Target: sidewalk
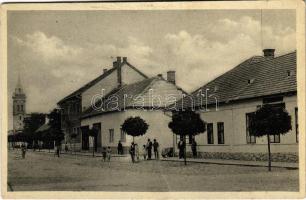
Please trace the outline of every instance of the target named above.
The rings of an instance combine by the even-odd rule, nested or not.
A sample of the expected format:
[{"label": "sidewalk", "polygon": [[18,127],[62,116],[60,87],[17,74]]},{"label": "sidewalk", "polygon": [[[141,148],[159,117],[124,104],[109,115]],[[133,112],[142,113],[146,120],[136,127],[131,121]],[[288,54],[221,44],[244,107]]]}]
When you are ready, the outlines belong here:
[{"label": "sidewalk", "polygon": [[[67,151],[69,152],[61,151],[61,154],[66,155],[72,155],[87,156],[91,156],[92,158],[93,154],[94,153],[87,151],[75,152]],[[54,154],[56,150],[52,149],[50,151],[46,149],[43,149],[39,151],[37,150],[34,152],[39,153],[47,153]],[[112,157],[127,157],[127,155],[112,154]],[[102,154],[99,152],[95,152],[94,155],[94,157],[102,157]]]},{"label": "sidewalk", "polygon": [[[197,159],[191,158],[187,158],[187,162],[200,163],[212,164],[229,165],[251,166],[258,167],[268,167],[268,162],[266,161],[251,161],[235,160],[231,160],[211,159],[203,159],[199,158]],[[284,168],[291,169],[298,169],[298,163],[278,162],[272,162],[272,167]],[[163,158],[160,160],[165,161],[180,162],[184,162],[184,160],[183,159],[179,159],[176,157],[171,157],[167,158]]]}]

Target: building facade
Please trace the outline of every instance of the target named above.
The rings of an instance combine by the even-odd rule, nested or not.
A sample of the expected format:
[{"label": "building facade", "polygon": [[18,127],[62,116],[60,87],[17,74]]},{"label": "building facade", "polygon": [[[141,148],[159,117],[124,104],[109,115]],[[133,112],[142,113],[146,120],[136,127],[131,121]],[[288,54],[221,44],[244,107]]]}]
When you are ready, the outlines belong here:
[{"label": "building facade", "polygon": [[[272,157],[274,161],[298,161],[298,119],[297,96],[296,69],[296,52],[291,53],[274,58],[274,49],[266,49],[263,57],[255,56],[245,61],[228,72],[215,79],[197,90],[177,104],[189,108],[193,108],[199,113],[201,117],[207,124],[207,128],[206,132],[195,137],[197,143],[200,156],[207,158],[238,159],[249,160],[267,160],[267,137],[260,137],[250,136],[248,126],[252,120],[252,113],[265,104],[272,104],[273,106],[284,107],[291,117],[292,129],[287,134],[281,135],[270,136]],[[190,147],[187,147],[187,151],[191,151]]]},{"label": "building facade", "polygon": [[[117,57],[117,61],[113,62],[113,67],[110,69],[103,69],[103,73],[93,80],[89,82],[82,87],[75,91],[58,102],[58,104],[62,111],[62,128],[65,134],[65,142],[70,143],[75,143],[76,149],[81,150],[88,150],[89,148],[88,144],[87,137],[82,136],[81,125],[81,120],[82,112],[86,110],[91,107],[93,97],[97,96],[99,97],[103,97],[117,90],[124,85],[133,83],[147,78],[148,77],[128,62],[126,57]],[[102,145],[98,142],[97,144],[99,148]],[[73,135],[77,136],[74,138],[70,137]],[[95,141],[101,141],[98,139]]]},{"label": "building facade", "polygon": [[[148,138],[152,141],[155,139],[159,142],[160,150],[166,148],[173,147],[174,135],[168,127],[168,124],[171,120],[171,116],[166,113],[164,109],[177,100],[181,99],[186,93],[175,85],[175,72],[170,70],[167,74],[168,79],[165,79],[160,75],[131,84],[126,85],[116,92],[108,96],[106,96],[100,110],[93,109],[91,108],[83,113],[81,122],[83,130],[90,129],[94,127],[98,128],[100,137],[99,141],[104,148],[109,146],[116,152],[118,142],[121,141],[125,152],[126,153],[133,140],[133,138],[122,131],[121,126],[128,117],[134,117],[138,116],[145,120],[149,127],[147,131],[143,136],[135,137],[134,142],[138,144],[140,148],[147,143]],[[85,140],[89,146],[93,146],[93,141],[87,136],[89,139]],[[107,105],[111,105],[111,107],[107,107]]]}]

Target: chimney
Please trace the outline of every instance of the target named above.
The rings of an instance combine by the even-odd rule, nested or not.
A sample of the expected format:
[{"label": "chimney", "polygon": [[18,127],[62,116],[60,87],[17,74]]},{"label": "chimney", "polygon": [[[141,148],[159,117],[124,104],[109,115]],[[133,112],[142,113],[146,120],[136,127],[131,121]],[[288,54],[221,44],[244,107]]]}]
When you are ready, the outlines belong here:
[{"label": "chimney", "polygon": [[117,57],[116,65],[117,67],[117,73],[118,87],[121,87],[122,85],[122,79],[121,64],[121,57]]},{"label": "chimney", "polygon": [[127,61],[127,57],[123,57],[123,61],[121,62],[126,63]]},{"label": "chimney", "polygon": [[103,74],[107,72],[109,70],[105,68],[103,70]]},{"label": "chimney", "polygon": [[167,81],[171,83],[175,84],[175,71],[168,71],[167,74]]},{"label": "chimney", "polygon": [[263,51],[265,59],[266,58],[274,58],[274,55],[275,49],[264,49]]}]

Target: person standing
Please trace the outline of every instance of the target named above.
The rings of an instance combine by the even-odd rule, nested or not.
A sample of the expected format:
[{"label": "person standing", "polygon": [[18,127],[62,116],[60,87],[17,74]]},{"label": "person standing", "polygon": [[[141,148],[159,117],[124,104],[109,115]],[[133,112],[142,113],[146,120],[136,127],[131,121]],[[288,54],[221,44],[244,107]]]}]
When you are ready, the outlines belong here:
[{"label": "person standing", "polygon": [[106,151],[107,159],[107,160],[110,166],[111,154],[111,149],[109,145]]},{"label": "person standing", "polygon": [[105,147],[103,147],[102,152],[102,156],[104,163],[106,160],[106,151],[107,151]]},{"label": "person standing", "polygon": [[23,143],[21,147],[22,158],[25,159],[26,151],[26,147]]},{"label": "person standing", "polygon": [[56,148],[57,156],[60,157],[60,145],[61,144],[57,145],[57,150]]},{"label": "person standing", "polygon": [[132,142],[130,148],[129,152],[130,152],[131,157],[133,164],[135,161],[135,149],[134,142]]},{"label": "person standing", "polygon": [[151,141],[149,140],[151,139],[148,139],[147,146],[148,156],[148,160],[151,160],[152,154],[152,146],[153,146]]},{"label": "person standing", "polygon": [[118,154],[122,155],[123,153],[123,146],[120,140],[119,139],[117,150],[118,150]]},{"label": "person standing", "polygon": [[133,146],[135,146],[135,156],[137,163],[139,160],[139,148],[137,143]]},{"label": "person standing", "polygon": [[192,154],[193,154],[193,158],[196,158],[197,156],[197,144],[195,140],[195,138],[193,138],[191,146]]},{"label": "person standing", "polygon": [[142,154],[145,161],[147,157],[147,150],[146,145],[143,145],[142,148]]},{"label": "person standing", "polygon": [[153,144],[154,155],[156,160],[160,159],[159,158],[159,144],[156,139],[154,139]]},{"label": "person standing", "polygon": [[179,159],[180,159],[184,158],[185,154],[184,156],[185,148],[185,143],[182,138],[181,138],[178,144],[179,154]]}]

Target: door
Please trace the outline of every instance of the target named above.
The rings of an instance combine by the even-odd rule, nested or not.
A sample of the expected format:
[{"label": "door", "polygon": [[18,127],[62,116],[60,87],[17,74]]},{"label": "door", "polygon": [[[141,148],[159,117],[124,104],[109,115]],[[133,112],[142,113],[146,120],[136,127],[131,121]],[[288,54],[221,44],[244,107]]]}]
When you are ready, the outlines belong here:
[{"label": "door", "polygon": [[98,132],[97,136],[94,138],[95,150],[96,152],[98,148],[101,148],[102,141],[101,132],[101,123],[96,123],[94,125],[93,123],[93,128],[94,128],[99,131]]},{"label": "door", "polygon": [[82,150],[89,150],[89,133],[88,135],[89,130],[89,126],[83,126],[81,127],[82,141]]}]

